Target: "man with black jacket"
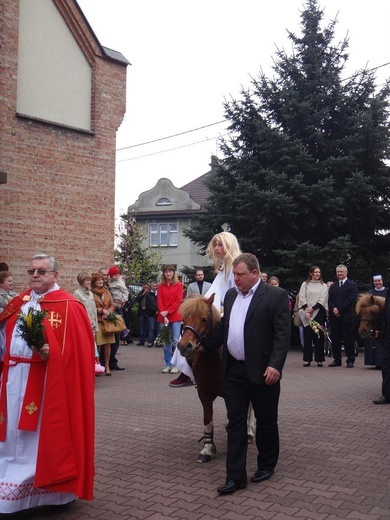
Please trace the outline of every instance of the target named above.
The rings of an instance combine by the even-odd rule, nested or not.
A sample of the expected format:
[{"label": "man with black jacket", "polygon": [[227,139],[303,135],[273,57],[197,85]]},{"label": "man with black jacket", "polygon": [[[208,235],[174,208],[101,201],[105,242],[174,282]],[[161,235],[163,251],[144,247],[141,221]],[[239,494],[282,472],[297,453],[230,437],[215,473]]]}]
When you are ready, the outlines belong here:
[{"label": "man with black jacket", "polygon": [[334,360],[329,366],[334,367],[341,366],[342,362],[341,346],[343,341],[345,351],[347,368],[353,368],[355,359],[354,323],[355,317],[355,307],[358,291],[356,283],[347,278],[348,270],[345,265],[338,265],[336,268],[336,274],[338,281],[332,284],[329,290],[329,297],[328,302],[333,356]]},{"label": "man with black jacket", "polygon": [[373,403],[378,405],[385,404],[390,404],[390,291],[388,291],[386,296],[384,313],[383,316],[383,326],[382,345],[383,349],[382,364],[381,368],[382,372],[382,396],[378,399],[373,401]]},{"label": "man with black jacket", "polygon": [[148,293],[145,298],[145,304],[147,316],[148,326],[148,348],[153,347],[154,342],[158,334],[157,317],[158,313],[157,298],[157,292],[158,286],[157,282],[152,282],[150,285],[150,289]]}]

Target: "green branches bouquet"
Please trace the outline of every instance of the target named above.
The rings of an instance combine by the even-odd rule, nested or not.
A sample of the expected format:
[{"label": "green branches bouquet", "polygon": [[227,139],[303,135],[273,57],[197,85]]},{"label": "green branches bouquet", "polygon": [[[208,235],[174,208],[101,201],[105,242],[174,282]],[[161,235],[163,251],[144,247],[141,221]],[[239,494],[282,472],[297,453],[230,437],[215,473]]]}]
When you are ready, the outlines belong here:
[{"label": "green branches bouquet", "polygon": [[117,324],[116,323],[118,319],[118,315],[116,313],[112,312],[106,317],[106,319],[109,323],[110,322]]},{"label": "green branches bouquet", "polygon": [[161,345],[165,347],[166,346],[172,343],[172,341],[173,337],[171,328],[167,325],[165,325],[165,326],[161,328],[159,333],[155,341],[155,345]]},{"label": "green branches bouquet", "polygon": [[30,308],[27,314],[20,313],[17,324],[19,335],[27,344],[31,350],[35,349],[40,350],[47,342],[45,335],[45,328],[43,321],[46,316],[46,311],[41,311]]}]

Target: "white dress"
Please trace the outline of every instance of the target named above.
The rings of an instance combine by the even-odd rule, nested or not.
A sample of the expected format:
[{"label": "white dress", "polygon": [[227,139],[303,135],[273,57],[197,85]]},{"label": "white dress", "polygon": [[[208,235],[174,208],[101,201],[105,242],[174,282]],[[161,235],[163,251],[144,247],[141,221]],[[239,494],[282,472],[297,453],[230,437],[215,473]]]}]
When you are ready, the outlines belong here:
[{"label": "white dress", "polygon": [[[30,363],[19,363],[9,368],[7,387],[7,423],[6,440],[0,443],[0,513],[12,513],[39,506],[48,505],[57,505],[69,503],[77,498],[73,493],[62,493],[47,491],[41,488],[34,488],[33,483],[35,474],[40,428],[40,420],[36,431],[24,431],[18,429],[19,416],[23,401],[30,367]],[[15,327],[11,341],[11,355],[31,358],[32,352],[25,342],[17,333],[17,327]],[[40,310],[39,304],[32,291],[30,301],[23,305],[21,310],[25,315],[30,307]],[[4,325],[0,329],[0,359],[4,359],[5,347],[5,334]]]},{"label": "white dress", "polygon": [[[227,278],[225,278],[225,271],[219,271],[204,297],[206,299],[210,297],[214,293],[215,295],[213,304],[223,317],[223,303],[226,292],[231,288],[235,286],[234,279],[233,270],[231,269]],[[184,357],[180,353],[178,348],[176,348],[172,358],[172,365],[189,377],[194,381],[194,377],[192,369]]]}]

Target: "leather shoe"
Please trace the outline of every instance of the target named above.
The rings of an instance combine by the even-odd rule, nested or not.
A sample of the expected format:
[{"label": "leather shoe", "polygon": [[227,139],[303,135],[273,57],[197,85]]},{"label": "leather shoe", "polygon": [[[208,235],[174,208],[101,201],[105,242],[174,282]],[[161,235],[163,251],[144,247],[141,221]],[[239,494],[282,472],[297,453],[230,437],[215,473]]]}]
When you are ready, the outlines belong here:
[{"label": "leather shoe", "polygon": [[350,361],[348,361],[347,364],[347,368],[352,368],[354,367],[354,363]]},{"label": "leather shoe", "polygon": [[254,474],[251,479],[251,482],[256,483],[258,483],[268,479],[274,474],[274,470],[257,470]]},{"label": "leather shoe", "polygon": [[117,365],[109,369],[111,370],[118,371],[122,371],[126,369],[124,367],[120,367]]},{"label": "leather shoe", "polygon": [[386,404],[390,404],[390,398],[388,398],[384,396],[383,396],[378,399],[373,401],[373,403],[377,405]]},{"label": "leather shoe", "polygon": [[332,367],[336,367],[341,366],[341,363],[339,362],[334,361],[327,366]]},{"label": "leather shoe", "polygon": [[217,488],[217,492],[222,495],[225,495],[230,494],[239,489],[243,489],[246,488],[247,484],[246,482],[239,481],[227,480],[224,486]]}]

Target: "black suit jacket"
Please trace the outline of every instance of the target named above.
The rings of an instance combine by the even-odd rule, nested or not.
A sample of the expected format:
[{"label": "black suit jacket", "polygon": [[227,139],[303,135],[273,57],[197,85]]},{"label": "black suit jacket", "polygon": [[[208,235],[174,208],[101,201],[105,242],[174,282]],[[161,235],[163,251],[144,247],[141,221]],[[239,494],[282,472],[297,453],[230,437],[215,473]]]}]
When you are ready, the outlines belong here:
[{"label": "black suit jacket", "polygon": [[[281,372],[289,349],[291,328],[291,316],[287,291],[261,282],[254,294],[247,312],[244,327],[245,363],[248,376],[251,382],[257,384],[264,384],[264,373],[267,367],[271,366]],[[222,378],[226,373],[228,357],[227,342],[230,317],[233,304],[237,296],[237,292],[234,287],[227,292],[224,301],[224,315],[215,332],[214,339],[216,345],[223,344],[222,371]]]},{"label": "black suit jacket", "polygon": [[381,341],[382,343],[387,342],[390,340],[390,290],[389,290],[386,295],[385,304],[384,310],[382,318],[382,334]]},{"label": "black suit jacket", "polygon": [[333,309],[337,308],[341,315],[343,322],[348,323],[353,323],[355,318],[355,307],[358,291],[356,283],[351,280],[347,279],[340,288],[338,280],[330,286],[328,303],[329,307],[329,314],[331,318],[334,318]]}]

